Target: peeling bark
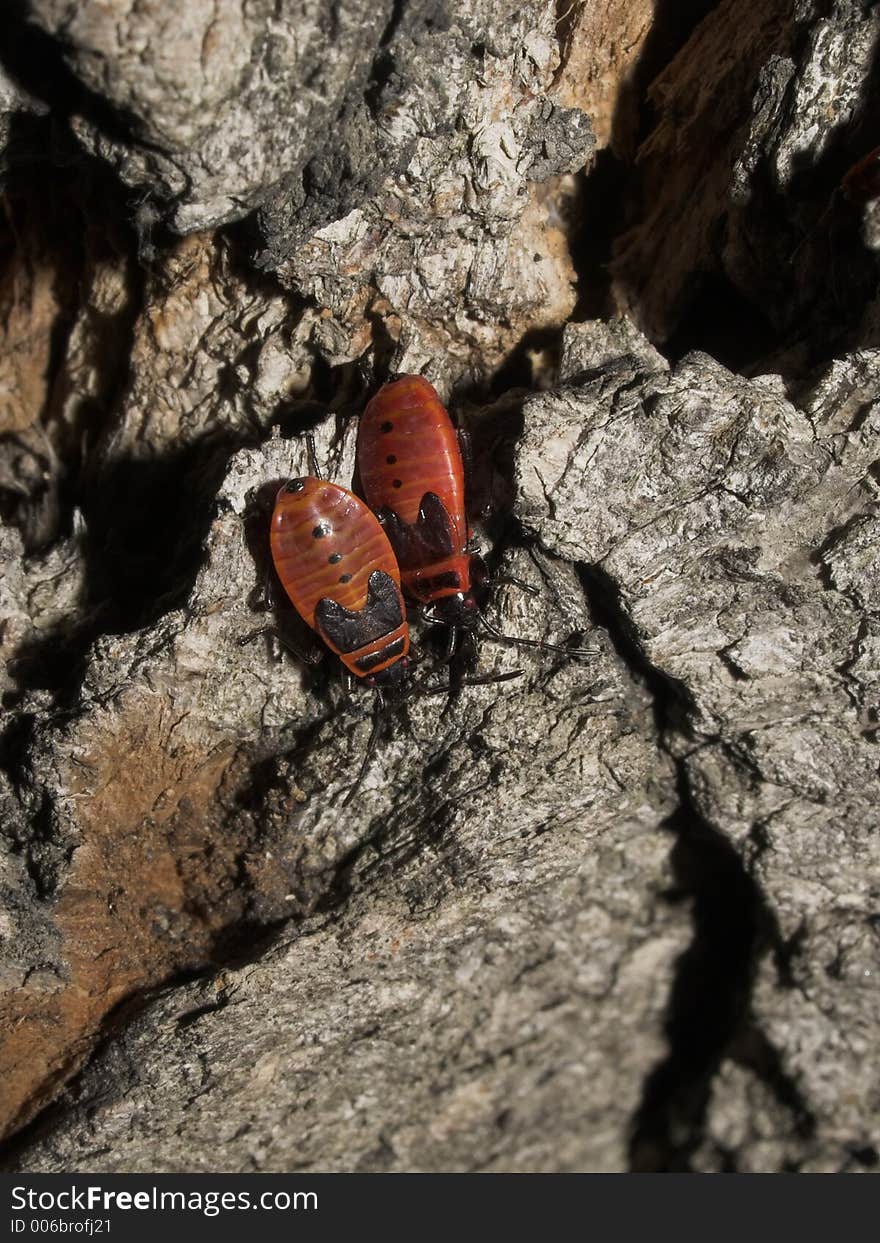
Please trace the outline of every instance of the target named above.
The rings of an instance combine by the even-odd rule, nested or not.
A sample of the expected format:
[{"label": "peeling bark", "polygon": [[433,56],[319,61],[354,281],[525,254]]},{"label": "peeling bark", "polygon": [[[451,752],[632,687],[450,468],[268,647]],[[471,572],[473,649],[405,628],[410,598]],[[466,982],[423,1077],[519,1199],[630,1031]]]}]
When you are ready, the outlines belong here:
[{"label": "peeling bark", "polygon": [[[194,3],[170,25],[165,7],[20,1],[2,16],[0,291],[0,620],[5,718],[0,749],[0,1063],[8,1168],[119,1170],[791,1170],[869,1169],[877,1160],[877,634],[878,401],[876,203],[848,201],[837,189],[848,166],[873,146],[876,11],[859,3],[635,5],[388,4],[365,16],[356,5]],[[332,660],[302,668],[274,640],[244,641],[268,622],[307,640],[281,604],[265,612],[266,508],[281,480],[306,469],[302,431],[313,430],[327,477],[351,483],[357,416],[367,395],[393,371],[423,372],[468,424],[476,451],[470,503],[497,582],[486,616],[509,635],[597,649],[589,659],[481,640],[469,672],[520,677],[407,701],[391,712],[357,798],[344,807],[370,732],[370,697],[344,698]],[[419,683],[447,679],[438,636],[415,626]],[[610,318],[577,322],[585,307],[601,305],[608,283]]]}]

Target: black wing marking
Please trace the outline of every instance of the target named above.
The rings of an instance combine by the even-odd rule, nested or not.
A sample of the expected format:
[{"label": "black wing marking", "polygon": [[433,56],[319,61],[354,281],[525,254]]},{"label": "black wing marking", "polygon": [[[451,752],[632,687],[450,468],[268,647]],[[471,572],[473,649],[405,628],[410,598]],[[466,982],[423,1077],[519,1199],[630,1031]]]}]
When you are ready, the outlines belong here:
[{"label": "black wing marking", "polygon": [[368,672],[380,664],[402,655],[405,647],[405,637],[401,635],[383,648],[358,658],[355,663],[356,668],[364,672]]},{"label": "black wing marking", "polygon": [[378,516],[388,536],[402,570],[411,570],[425,567],[451,556],[461,550],[456,548],[451,520],[445,506],[436,494],[429,492],[422,498],[417,522],[413,524],[404,523],[396,512],[386,506],[378,512]]},{"label": "black wing marking", "polygon": [[329,597],[321,598],[315,610],[315,624],[319,632],[340,652],[349,653],[391,633],[404,621],[399,591],[393,579],[384,571],[376,570],[369,576],[367,601],[362,609],[351,611]]}]

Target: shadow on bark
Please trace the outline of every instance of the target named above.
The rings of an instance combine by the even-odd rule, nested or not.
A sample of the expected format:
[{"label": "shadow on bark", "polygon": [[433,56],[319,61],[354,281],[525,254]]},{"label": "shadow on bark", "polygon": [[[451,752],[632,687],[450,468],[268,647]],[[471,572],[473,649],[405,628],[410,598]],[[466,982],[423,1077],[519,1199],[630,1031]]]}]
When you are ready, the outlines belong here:
[{"label": "shadow on bark", "polygon": [[[790,1113],[793,1131],[807,1139],[815,1126],[808,1109],[769,1041],[753,1024],[750,1001],[757,965],[766,953],[780,950],[781,935],[769,904],[732,843],[703,816],[692,793],[685,763],[669,747],[671,734],[691,738],[689,715],[695,708],[688,689],[653,666],[641,648],[612,583],[598,566],[581,566],[579,573],[593,617],[606,629],[617,652],[633,676],[650,691],[661,746],[676,763],[678,806],[663,825],[674,837],[670,860],[675,883],[666,900],[691,903],[693,939],[678,961],[664,1021],[669,1052],[648,1077],[638,1111],[632,1121],[629,1153],[632,1172],[688,1172],[692,1155],[702,1143],[714,1077],[725,1057],[750,1067]],[[780,987],[794,986],[780,975]]]}]

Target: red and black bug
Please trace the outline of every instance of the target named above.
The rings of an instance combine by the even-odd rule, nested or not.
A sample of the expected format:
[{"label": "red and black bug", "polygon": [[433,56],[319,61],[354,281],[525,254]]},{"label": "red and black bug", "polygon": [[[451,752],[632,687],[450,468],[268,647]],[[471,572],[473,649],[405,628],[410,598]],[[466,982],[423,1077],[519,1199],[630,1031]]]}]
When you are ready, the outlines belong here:
[{"label": "red and black bug", "polygon": [[358,497],[340,485],[313,477],[293,478],[279,490],[272,516],[270,532],[271,555],[278,578],[296,611],[338,657],[353,676],[372,685],[393,685],[399,682],[408,661],[409,636],[397,562],[388,539],[376,517]]},{"label": "red and black bug", "polygon": [[[399,704],[414,690],[402,691],[410,658],[410,640],[398,564],[388,538],[375,514],[351,490],[319,478],[313,443],[308,437],[308,450],[312,475],[291,479],[277,493],[270,526],[270,551],[277,578],[297,613],[342,663],[349,679],[375,688],[373,728],[358,774],[343,803],[347,806],[359,788],[382,731],[387,692]],[[508,680],[521,674],[516,672],[464,680],[462,684],[483,684]],[[414,687],[418,695],[448,692],[449,686],[428,688]],[[272,627],[258,630],[241,641],[247,643],[263,633],[278,634]]]},{"label": "red and black bug", "polygon": [[448,655],[453,655],[460,632],[472,632],[479,624],[496,638],[520,645],[564,652],[569,655],[592,653],[590,649],[560,648],[553,644],[505,636],[487,621],[480,610],[477,594],[488,585],[489,577],[484,561],[472,547],[465,503],[465,474],[458,434],[432,385],[421,376],[405,375],[385,384],[367,405],[360,422],[357,449],[358,471],[364,496],[386,530],[400,566],[404,592],[420,606],[424,620],[449,626]]},{"label": "red and black bug", "polygon": [[434,612],[430,618],[470,630],[476,623],[477,603],[472,590],[473,555],[468,549],[470,533],[466,515],[464,469],[456,431],[434,388],[420,376],[405,376],[384,385],[368,404],[360,421],[357,451],[358,470],[364,495],[386,530],[400,565],[404,590],[419,605]]},{"label": "red and black bug", "polygon": [[[357,776],[343,802],[347,806],[360,786],[379,739],[385,706],[384,691],[397,696],[409,664],[410,639],[397,562],[379,521],[362,500],[340,485],[318,478],[313,443],[307,440],[312,475],[289,480],[277,493],[270,526],[270,551],[277,578],[297,613],[340,660],[349,684],[352,679],[375,689],[372,732]],[[282,637],[271,627],[261,628],[240,641],[246,643],[267,632]],[[281,640],[297,654],[313,664],[320,656],[303,655]]]}]

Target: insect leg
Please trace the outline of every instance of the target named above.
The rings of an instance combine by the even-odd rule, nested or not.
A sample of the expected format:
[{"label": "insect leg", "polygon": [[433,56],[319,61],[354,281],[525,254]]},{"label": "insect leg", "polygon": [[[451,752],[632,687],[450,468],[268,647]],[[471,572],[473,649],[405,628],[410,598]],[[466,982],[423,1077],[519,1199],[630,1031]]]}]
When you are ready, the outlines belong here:
[{"label": "insect leg", "polygon": [[384,699],[378,691],[374,701],[372,729],[365,753],[355,781],[343,801],[342,806],[347,807],[359,789],[366,774],[371,759],[378,743],[384,722]]},{"label": "insect leg", "polygon": [[540,596],[540,590],[511,575],[503,575],[495,577],[492,581],[492,586],[509,585],[515,586],[530,595],[534,597]]},{"label": "insect leg", "polygon": [[315,647],[307,651],[298,648],[275,627],[271,626],[263,626],[237,639],[238,646],[245,646],[264,636],[273,637],[289,652],[302,662],[309,665],[316,665],[323,659],[326,649]]},{"label": "insect leg", "polygon": [[271,567],[268,563],[262,576],[262,580],[255,585],[248,598],[249,607],[254,611],[266,613],[274,609],[278,602],[277,593]]},{"label": "insect leg", "polygon": [[497,640],[521,647],[552,651],[569,657],[592,656],[597,656],[601,650],[597,647],[568,647],[538,640],[533,640],[505,634],[492,625],[485,617],[481,615],[479,621],[486,631]]},{"label": "insect leg", "polygon": [[277,637],[278,633],[276,627],[266,626],[255,629],[245,636],[239,637],[237,640],[238,645],[243,647],[253,642],[258,638],[264,636],[270,636]]},{"label": "insect leg", "polygon": [[473,481],[474,459],[472,439],[468,431],[461,427],[457,427],[456,432],[464,470],[466,493],[471,489]]},{"label": "insect leg", "polygon": [[351,699],[354,687],[354,679],[351,673],[341,661],[339,662],[340,678],[343,694],[347,700]]},{"label": "insect leg", "polygon": [[444,663],[448,664],[452,661],[458,646],[460,632],[460,628],[455,625],[449,625],[448,629],[447,642],[444,657]]},{"label": "insect leg", "polygon": [[321,474],[317,456],[314,436],[312,432],[306,432],[305,436],[307,452],[307,457],[310,474],[315,478],[321,478]]},{"label": "insect leg", "polygon": [[421,621],[430,626],[440,625],[444,624],[444,619],[438,616],[433,604],[421,605],[418,611]]},{"label": "insect leg", "polygon": [[819,229],[834,207],[839,191],[835,189],[827,206],[811,227],[805,232],[801,240],[789,257],[787,262],[791,265],[800,251],[811,239]]}]

